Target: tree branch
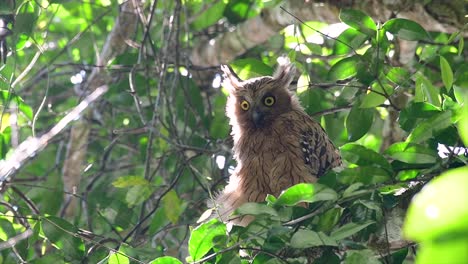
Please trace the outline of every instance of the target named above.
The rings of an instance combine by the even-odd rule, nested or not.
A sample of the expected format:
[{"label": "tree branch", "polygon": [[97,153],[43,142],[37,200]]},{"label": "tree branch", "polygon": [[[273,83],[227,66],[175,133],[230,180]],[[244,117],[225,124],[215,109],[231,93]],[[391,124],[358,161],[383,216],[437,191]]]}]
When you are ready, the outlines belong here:
[{"label": "tree branch", "polygon": [[94,92],[89,95],[77,106],[57,123],[50,131],[39,137],[30,137],[21,143],[11,154],[7,159],[0,161],[0,183],[4,183],[4,181],[9,179],[29,160],[38,154],[41,150],[45,148],[51,140],[65,129],[72,121],[77,119],[81,114],[85,110],[95,101],[103,95],[108,89],[107,85],[96,88]]},{"label": "tree branch", "polygon": [[239,55],[243,54],[249,49],[265,42],[286,26],[299,22],[281,9],[282,8],[304,21],[320,21],[331,24],[341,22],[338,20],[340,8],[352,8],[362,10],[371,16],[377,22],[387,21],[394,16],[398,18],[403,18],[410,19],[418,23],[428,31],[436,31],[449,33],[456,32],[458,28],[449,24],[450,21],[439,21],[432,17],[426,10],[428,6],[417,3],[406,4],[400,1],[384,3],[375,0],[353,1],[350,5],[346,5],[348,1],[316,1],[290,0],[279,6],[262,10],[260,15],[252,18],[237,26],[235,30],[220,35],[213,39],[206,39],[196,44],[193,49],[191,55],[192,64],[196,66],[214,66],[229,62]]}]

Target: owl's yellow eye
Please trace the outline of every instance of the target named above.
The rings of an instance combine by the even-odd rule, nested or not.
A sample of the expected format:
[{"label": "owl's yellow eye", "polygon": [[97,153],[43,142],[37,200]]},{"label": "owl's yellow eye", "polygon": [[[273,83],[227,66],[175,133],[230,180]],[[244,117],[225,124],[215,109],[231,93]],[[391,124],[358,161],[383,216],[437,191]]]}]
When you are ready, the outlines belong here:
[{"label": "owl's yellow eye", "polygon": [[264,104],[267,106],[272,106],[275,102],[275,98],[272,96],[268,96],[264,98]]},{"label": "owl's yellow eye", "polygon": [[244,100],[240,103],[241,108],[245,111],[247,111],[249,109],[250,105],[248,101]]}]

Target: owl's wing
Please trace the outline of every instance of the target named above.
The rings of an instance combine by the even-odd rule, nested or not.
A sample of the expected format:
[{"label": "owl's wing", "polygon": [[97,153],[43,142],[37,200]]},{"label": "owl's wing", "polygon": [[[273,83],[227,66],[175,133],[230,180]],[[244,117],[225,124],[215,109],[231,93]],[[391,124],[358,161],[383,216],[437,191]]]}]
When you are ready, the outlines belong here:
[{"label": "owl's wing", "polygon": [[312,173],[318,177],[322,176],[329,170],[340,165],[341,165],[341,158],[338,151],[327,135],[323,128],[316,122],[310,119],[303,127],[301,135],[300,144],[304,158],[304,162],[310,167]]}]

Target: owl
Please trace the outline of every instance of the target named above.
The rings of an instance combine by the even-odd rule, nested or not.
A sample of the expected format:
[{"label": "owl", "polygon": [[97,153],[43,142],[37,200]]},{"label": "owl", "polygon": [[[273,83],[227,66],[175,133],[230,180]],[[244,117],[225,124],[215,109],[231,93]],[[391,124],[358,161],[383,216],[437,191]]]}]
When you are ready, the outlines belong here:
[{"label": "owl", "polygon": [[[229,94],[226,106],[226,113],[232,127],[233,147],[233,155],[237,163],[236,168],[230,176],[228,184],[215,200],[218,210],[218,214],[223,221],[228,221],[231,214],[238,207],[247,202],[263,202],[268,194],[277,196],[285,189],[299,183],[313,183],[328,170],[341,164],[340,155],[320,124],[313,120],[304,110],[295,94],[288,88],[294,76],[294,67],[288,62],[279,65],[274,75],[249,79],[244,81],[240,80],[233,74],[228,66],[221,66],[224,76],[224,86],[228,89]],[[245,220],[239,225],[246,225],[250,220]]]}]

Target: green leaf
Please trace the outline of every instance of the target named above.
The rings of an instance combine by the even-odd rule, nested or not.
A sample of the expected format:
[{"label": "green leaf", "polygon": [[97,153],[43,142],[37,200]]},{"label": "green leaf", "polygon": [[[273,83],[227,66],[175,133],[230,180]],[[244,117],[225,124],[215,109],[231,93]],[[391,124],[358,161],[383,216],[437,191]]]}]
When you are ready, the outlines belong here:
[{"label": "green leaf", "polygon": [[353,235],[357,233],[365,228],[370,225],[376,223],[373,221],[368,221],[366,222],[361,224],[355,223],[349,223],[342,226],[336,230],[331,233],[331,238],[338,241]]},{"label": "green leaf", "polygon": [[125,199],[129,207],[134,207],[132,206],[138,205],[145,201],[150,197],[153,192],[154,188],[150,185],[135,185],[130,188],[127,193]]},{"label": "green leaf", "polygon": [[422,26],[415,22],[411,20],[399,18],[395,18],[388,21],[382,27],[389,32],[403,39],[412,41],[419,40],[424,40],[429,41],[430,37],[426,30]]},{"label": "green leaf", "polygon": [[426,118],[430,118],[436,114],[440,112],[440,109],[431,104],[427,103],[410,102],[405,108],[401,110],[398,120],[402,129],[406,131],[411,131],[418,123],[419,119]]},{"label": "green leaf", "polygon": [[462,107],[458,110],[459,114],[459,120],[457,123],[457,125],[460,137],[466,146],[468,146],[468,92],[465,91],[464,96],[464,103]]},{"label": "green leaf", "polygon": [[292,206],[302,202],[310,202],[314,201],[314,190],[315,188],[313,184],[301,183],[296,185],[295,185],[282,192],[278,198],[275,203],[275,205],[280,206],[286,205],[288,206]]},{"label": "green leaf", "polygon": [[415,170],[405,170],[399,171],[396,178],[400,181],[408,181],[415,178],[419,175],[420,175],[420,170],[413,169]]},{"label": "green leaf", "polygon": [[388,162],[383,156],[376,152],[370,149],[364,147],[364,146],[353,143],[344,144],[340,149],[343,158],[349,162],[361,166],[373,166],[382,168],[389,171],[392,171],[391,165]]},{"label": "green leaf", "polygon": [[360,56],[356,55],[350,57],[344,58],[339,61],[332,66],[328,73],[329,79],[334,80],[342,80],[347,79],[356,75],[358,71],[358,67],[360,62]]},{"label": "green leaf", "polygon": [[237,215],[238,214],[245,215],[261,215],[278,216],[278,212],[273,208],[267,205],[258,203],[245,203],[236,210]]},{"label": "green leaf", "polygon": [[430,118],[421,122],[412,132],[407,138],[406,142],[419,143],[423,142],[432,137],[438,132],[452,125],[453,124],[451,119],[452,115],[452,111],[448,110],[436,114]]},{"label": "green leaf", "polygon": [[394,91],[394,87],[387,83],[382,83],[377,81],[372,83],[371,87],[371,91],[366,94],[362,100],[362,102],[360,106],[362,108],[370,108],[378,106],[384,103],[390,95],[392,95]]},{"label": "green leaf", "polygon": [[24,12],[16,15],[15,20],[15,25],[14,29],[15,33],[19,34],[22,33],[29,36],[32,32],[34,28],[34,25],[36,25],[37,14],[36,13],[28,12]]},{"label": "green leaf", "polygon": [[164,209],[165,215],[173,224],[177,224],[180,216],[182,214],[183,210],[182,206],[185,202],[179,198],[176,191],[174,190],[170,190],[162,199],[162,204]]},{"label": "green leaf", "polygon": [[119,251],[117,252],[111,252],[108,259],[108,264],[128,264],[130,263],[129,259],[126,255],[122,254],[123,253]]},{"label": "green leaf", "polygon": [[113,186],[117,188],[123,188],[141,185],[149,185],[150,183],[144,178],[140,176],[123,176],[125,177],[120,177],[118,178],[113,182],[112,183]]},{"label": "green leaf", "polygon": [[32,120],[33,116],[33,112],[31,107],[25,103],[23,99],[19,96],[13,93],[11,93],[5,90],[1,90],[0,93],[0,99],[3,104],[3,106],[9,105],[11,109],[11,107],[15,106],[30,120]]},{"label": "green leaf", "polygon": [[420,145],[413,143],[402,142],[398,142],[390,146],[384,153],[388,155],[392,158],[406,163],[415,164],[435,163],[438,157],[436,151]]},{"label": "green leaf", "polygon": [[426,102],[426,101],[438,107],[442,106],[441,105],[441,99],[439,95],[439,90],[435,87],[432,84],[426,77],[418,72],[416,77],[415,96],[414,101],[417,102]]},{"label": "green leaf", "polygon": [[464,49],[464,39],[462,36],[459,41],[458,50],[458,56],[462,56],[461,55]]},{"label": "green leaf", "polygon": [[315,189],[314,201],[312,202],[323,201],[335,201],[338,199],[338,195],[333,189],[329,188],[324,185],[316,183],[314,183]]},{"label": "green leaf", "polygon": [[468,232],[468,225],[465,223],[468,218],[468,208],[463,201],[468,201],[468,194],[467,190],[468,182],[468,166],[450,170],[445,172],[427,184],[413,199],[409,207],[403,228],[403,232],[406,238],[416,241],[422,241],[433,240],[446,234],[455,233]]},{"label": "green leaf", "polygon": [[251,78],[264,76],[266,75],[271,76],[273,73],[273,69],[259,60],[250,58],[245,59],[241,59],[233,61],[230,65],[231,67],[240,79],[245,80]]},{"label": "green leaf", "polygon": [[[5,219],[0,218],[0,240],[2,241],[6,241],[10,238],[16,235],[16,232],[11,222]],[[4,215],[2,211],[2,213],[2,218]]]},{"label": "green leaf", "polygon": [[316,232],[311,230],[305,229],[301,229],[295,232],[290,241],[291,247],[296,248],[302,249],[307,248],[319,246],[337,246],[336,241],[328,236],[321,232]]},{"label": "green leaf", "polygon": [[31,107],[23,102],[22,102],[18,105],[18,109],[30,120],[34,119],[33,118],[33,111]]},{"label": "green leaf", "polygon": [[215,4],[211,4],[203,3],[208,6],[210,6],[200,14],[197,14],[197,16],[190,26],[192,26],[194,30],[199,31],[210,26],[214,24],[220,19],[223,17],[223,13],[225,9],[226,5],[226,2],[221,0],[214,3]]},{"label": "green leaf", "polygon": [[368,249],[363,249],[365,250],[347,250],[346,253],[345,260],[344,258],[343,264],[363,264],[361,263],[370,264],[381,264],[381,262],[377,259],[375,255],[376,255],[372,250]]},{"label": "green leaf", "polygon": [[169,256],[164,256],[166,257],[160,257],[150,262],[149,264],[181,264],[183,263],[179,260],[173,257]]},{"label": "green leaf", "polygon": [[419,249],[416,258],[416,263],[461,263],[465,261],[460,261],[468,259],[468,233],[459,233],[459,237],[450,239],[445,239],[441,241],[424,241],[418,244]]},{"label": "green leaf", "polygon": [[391,67],[391,68],[386,75],[387,79],[394,83],[398,85],[403,85],[409,82],[410,77],[410,73],[406,68],[398,67]]},{"label": "green leaf", "polygon": [[342,198],[345,198],[357,195],[358,194],[362,193],[363,190],[359,190],[364,186],[364,184],[360,182],[355,182],[357,183],[353,183],[343,191],[342,196]]},{"label": "green leaf", "polygon": [[225,224],[216,219],[213,219],[208,222],[202,224],[194,229],[191,233],[189,241],[189,253],[193,260],[193,261],[197,261],[201,259],[207,253],[213,248],[214,244],[213,239],[219,236],[226,236],[226,232],[227,232]]},{"label": "green leaf", "polygon": [[366,184],[376,184],[385,182],[389,180],[390,178],[389,172],[385,170],[378,167],[364,166],[359,166],[361,167],[346,168],[341,171],[337,177],[338,181],[345,184],[351,184],[359,182]]},{"label": "green leaf", "polygon": [[361,47],[363,43],[369,39],[369,36],[358,31],[353,28],[348,28],[340,34],[335,42],[333,54],[338,55],[348,54],[349,53]]},{"label": "green leaf", "polygon": [[346,127],[348,134],[348,141],[355,141],[359,139],[366,134],[369,130],[373,122],[374,114],[373,109],[365,109],[359,108],[356,103],[352,108],[348,115],[346,119]]},{"label": "green leaf", "polygon": [[342,9],[340,13],[339,17],[342,22],[359,31],[369,36],[374,37],[376,34],[376,29],[377,31],[376,25],[372,18],[363,12],[359,10],[347,9]]},{"label": "green leaf", "polygon": [[228,5],[226,7],[224,11],[224,16],[228,19],[229,23],[234,24],[238,24],[243,21],[249,18],[258,15],[261,11],[262,6],[263,8],[263,1],[254,1],[253,3],[249,1],[228,1]]},{"label": "green leaf", "polygon": [[41,222],[42,230],[44,234],[51,243],[57,248],[63,251],[67,256],[67,258],[77,259],[81,259],[84,255],[84,244],[82,240],[77,236],[78,232],[78,228],[77,228],[70,223],[63,219],[53,216],[48,216],[44,218],[43,217]]},{"label": "green leaf", "polygon": [[320,215],[319,221],[317,225],[319,231],[327,232],[327,233],[331,231],[335,225],[339,222],[341,216],[344,210],[343,208],[333,208]]},{"label": "green leaf", "polygon": [[440,56],[440,64],[442,80],[447,91],[450,91],[452,87],[453,81],[453,73],[450,65],[447,61],[443,56]]}]

